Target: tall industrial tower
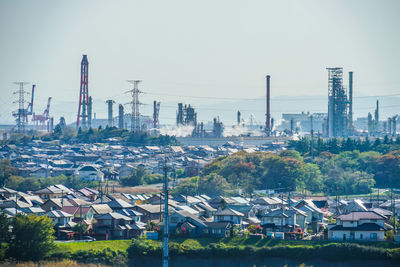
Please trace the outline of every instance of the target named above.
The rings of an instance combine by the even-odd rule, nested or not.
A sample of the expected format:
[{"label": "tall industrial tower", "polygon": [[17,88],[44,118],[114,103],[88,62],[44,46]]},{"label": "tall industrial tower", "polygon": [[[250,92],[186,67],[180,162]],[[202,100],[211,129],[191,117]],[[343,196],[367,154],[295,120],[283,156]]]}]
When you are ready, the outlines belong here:
[{"label": "tall industrial tower", "polygon": [[270,75],[267,75],[266,78],[266,130],[265,128],[267,136],[270,136],[271,132],[271,123],[270,106]]},{"label": "tall industrial tower", "polygon": [[119,104],[119,109],[118,124],[119,129],[123,129],[124,127],[124,106],[121,104]]},{"label": "tall industrial tower", "polygon": [[154,99],[153,106],[153,127],[154,129],[158,129],[159,127],[159,116],[160,106],[160,102],[158,102],[155,100]]},{"label": "tall industrial tower", "polygon": [[353,114],[353,72],[349,72],[349,103],[348,122],[348,130],[349,135],[353,134],[354,133]]},{"label": "tall industrial tower", "polygon": [[108,106],[108,127],[113,127],[113,104],[116,102],[112,100],[107,100],[106,102]]},{"label": "tall industrial tower", "polygon": [[13,82],[19,86],[19,90],[14,92],[14,94],[18,94],[18,100],[13,103],[18,103],[18,110],[14,112],[13,111],[13,115],[16,119],[16,122],[17,130],[20,134],[25,132],[25,128],[26,116],[27,111],[24,106],[25,106],[25,100],[24,98],[27,93],[24,89],[24,85],[29,83],[25,82]]},{"label": "tall industrial tower", "polygon": [[348,132],[348,102],[346,89],[343,86],[343,68],[327,68],[328,72],[328,131],[328,137],[340,137],[347,136]]},{"label": "tall industrial tower", "polygon": [[141,103],[139,101],[139,95],[141,92],[138,88],[138,84],[142,81],[140,80],[128,80],[129,83],[133,84],[133,89],[129,91],[131,93],[132,99],[131,106],[132,104],[131,125],[131,131],[137,132],[141,130],[140,123],[140,118],[139,107]]},{"label": "tall industrial tower", "polygon": [[[87,126],[86,122],[88,118],[89,103],[88,84],[88,66],[89,64],[87,59],[87,55],[83,55],[83,57],[81,63],[81,76],[80,87],[79,104],[76,124],[78,129],[81,125],[82,128],[87,128]],[[80,119],[82,119],[82,123],[80,123]]]}]

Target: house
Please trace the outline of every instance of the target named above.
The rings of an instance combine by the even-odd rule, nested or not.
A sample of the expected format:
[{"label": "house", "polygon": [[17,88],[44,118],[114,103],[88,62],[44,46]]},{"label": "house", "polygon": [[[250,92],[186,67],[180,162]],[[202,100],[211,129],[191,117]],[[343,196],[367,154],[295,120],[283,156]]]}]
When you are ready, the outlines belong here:
[{"label": "house", "polygon": [[303,212],[307,215],[306,220],[306,224],[307,224],[305,228],[312,229],[313,232],[319,232],[321,224],[323,223],[324,216],[324,212],[317,207],[312,200],[308,199],[305,199],[301,201],[294,207],[296,208]]},{"label": "house", "polygon": [[307,214],[300,210],[293,207],[285,207],[284,209],[280,208],[273,210],[262,216],[261,220],[261,224],[265,232],[271,231],[274,232],[278,231],[283,232],[288,232],[292,231],[297,228],[305,229],[306,221]]},{"label": "house", "polygon": [[367,241],[380,241],[384,240],[385,223],[386,217],[380,214],[373,211],[356,211],[347,214],[343,214],[336,217],[336,224],[328,224],[328,238],[332,240],[339,240],[344,241],[348,240]]},{"label": "house", "polygon": [[63,212],[73,215],[73,219],[75,222],[79,222],[83,220],[87,221],[88,224],[90,224],[93,219],[94,213],[92,208],[91,207],[75,206],[65,206],[60,210]]},{"label": "house", "polygon": [[16,196],[17,192],[17,191],[14,190],[6,187],[2,187],[1,189],[0,187],[0,195],[7,199],[7,198],[11,198]]},{"label": "house", "polygon": [[72,228],[77,223],[72,222],[72,219],[73,215],[67,213],[59,210],[53,210],[44,214],[44,216],[46,216],[50,218],[53,222],[55,224],[55,228]]},{"label": "house", "polygon": [[51,198],[44,202],[42,206],[41,204],[41,208],[47,212],[49,211],[56,210],[61,210],[63,206],[72,206],[72,204],[67,200],[63,198]]},{"label": "house", "polygon": [[230,222],[205,222],[207,229],[206,233],[210,236],[212,237],[223,238],[223,237],[227,238],[231,236],[232,223]]},{"label": "house", "polygon": [[231,222],[232,224],[236,224],[240,225],[242,224],[242,220],[244,216],[244,214],[235,210],[228,208],[225,209],[220,211],[217,211],[214,215],[214,222]]},{"label": "house", "polygon": [[32,193],[36,195],[37,195],[43,199],[61,198],[68,194],[72,193],[72,191],[63,185],[56,185],[52,186],[49,186],[43,189],[38,190],[34,192]]},{"label": "house", "polygon": [[91,206],[94,214],[94,217],[98,217],[96,216],[106,214],[112,212],[112,209],[106,204],[94,204]]},{"label": "house", "polygon": [[97,236],[104,239],[128,239],[140,236],[143,232],[145,228],[142,224],[132,223],[132,218],[116,212],[112,212],[110,213],[104,214],[97,217],[97,221],[94,225],[94,230]]},{"label": "house", "polygon": [[82,166],[76,170],[75,174],[81,179],[92,181],[103,181],[104,177],[104,173],[99,170],[98,168],[93,165],[86,165]]},{"label": "house", "polygon": [[119,175],[120,178],[125,177],[129,177],[133,175],[135,173],[136,169],[134,166],[127,164],[123,166],[122,166],[118,169]]},{"label": "house", "polygon": [[143,214],[141,220],[146,223],[146,222],[151,221],[160,221],[162,215],[161,215],[163,211],[163,207],[159,205],[143,204],[145,205],[137,205],[132,208],[134,210],[139,212]]}]

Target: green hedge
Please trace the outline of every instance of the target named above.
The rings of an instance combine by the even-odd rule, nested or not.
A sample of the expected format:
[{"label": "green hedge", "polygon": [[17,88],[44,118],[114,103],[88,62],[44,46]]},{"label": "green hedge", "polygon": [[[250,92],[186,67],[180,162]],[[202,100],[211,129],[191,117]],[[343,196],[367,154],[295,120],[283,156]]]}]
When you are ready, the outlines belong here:
[{"label": "green hedge", "polygon": [[[235,254],[235,257],[244,257],[249,256],[262,258],[281,257],[290,258],[300,260],[320,259],[333,261],[338,260],[365,260],[369,259],[382,260],[400,260],[400,248],[388,249],[377,247],[367,246],[351,243],[334,243],[319,245],[284,245],[260,247],[248,246],[233,246],[222,243],[212,243],[208,245],[200,247],[192,247],[183,243],[182,244],[171,242],[169,248],[169,254],[171,257],[178,256],[184,256],[205,258],[210,257],[231,257]],[[133,240],[131,245],[127,250],[129,258],[134,258],[138,256],[155,256],[160,257],[162,253],[160,243],[154,242],[149,242],[145,240]]]},{"label": "green hedge", "polygon": [[94,249],[86,250],[79,250],[75,252],[65,251],[67,252],[62,252],[58,251],[53,253],[48,259],[55,260],[68,259],[75,260],[79,262],[88,263],[99,263],[116,266],[122,266],[126,265],[127,259],[127,253],[122,251],[116,251],[109,249],[111,248],[107,248],[102,250],[92,250]]}]

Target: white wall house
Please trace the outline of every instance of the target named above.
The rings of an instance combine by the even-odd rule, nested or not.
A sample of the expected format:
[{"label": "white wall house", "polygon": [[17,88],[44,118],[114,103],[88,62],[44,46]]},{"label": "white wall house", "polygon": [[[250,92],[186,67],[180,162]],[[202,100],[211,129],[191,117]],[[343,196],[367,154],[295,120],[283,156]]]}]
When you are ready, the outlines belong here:
[{"label": "white wall house", "polygon": [[93,181],[103,181],[104,177],[104,173],[94,166],[90,165],[85,165],[79,168],[78,168],[75,174],[81,179]]},{"label": "white wall house", "polygon": [[341,215],[336,217],[336,224],[332,224],[328,225],[328,238],[332,240],[337,240],[344,241],[348,240],[367,241],[384,241],[384,230],[386,217],[373,211],[359,211]]}]

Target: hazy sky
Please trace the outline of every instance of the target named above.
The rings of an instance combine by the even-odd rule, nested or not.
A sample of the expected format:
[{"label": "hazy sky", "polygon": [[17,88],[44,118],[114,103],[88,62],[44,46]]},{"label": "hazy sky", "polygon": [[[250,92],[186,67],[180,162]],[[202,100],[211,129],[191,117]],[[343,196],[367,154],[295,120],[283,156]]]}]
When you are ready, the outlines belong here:
[{"label": "hazy sky", "polygon": [[[42,113],[49,95],[54,100],[51,112],[57,122],[60,115],[66,116],[68,123],[75,118],[79,93],[80,65],[82,54],[87,54],[89,62],[89,94],[96,100],[94,110],[98,117],[106,117],[105,100],[110,98],[119,103],[129,102],[129,96],[123,93],[129,89],[128,79],[139,79],[144,80],[140,87],[145,93],[141,98],[143,103],[150,104],[154,98],[174,106],[178,100],[197,105],[201,114],[201,106],[216,102],[228,102],[222,98],[257,98],[265,95],[265,74],[271,74],[272,96],[327,96],[327,67],[343,67],[345,72],[354,71],[355,96],[400,94],[400,1],[344,0],[327,1],[321,0],[309,1],[291,0],[261,1],[207,0],[197,1],[183,0],[153,1],[115,0],[111,1],[91,0],[62,1],[48,0],[27,1],[9,0],[0,0],[0,123],[12,123],[11,111],[18,107],[11,102],[17,98],[11,93],[18,88],[12,82],[25,81],[37,84],[35,107],[37,113]],[[164,114],[162,105],[161,117],[173,121],[176,109],[170,108]],[[217,97],[217,99],[197,99],[170,95]],[[144,106],[143,113],[150,114],[150,106]],[[290,102],[280,104],[280,111],[287,105],[290,110]],[[263,112],[265,106],[253,107]],[[310,106],[303,110],[313,110]]]}]

